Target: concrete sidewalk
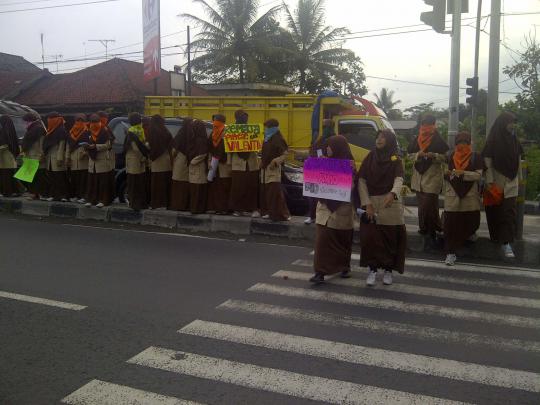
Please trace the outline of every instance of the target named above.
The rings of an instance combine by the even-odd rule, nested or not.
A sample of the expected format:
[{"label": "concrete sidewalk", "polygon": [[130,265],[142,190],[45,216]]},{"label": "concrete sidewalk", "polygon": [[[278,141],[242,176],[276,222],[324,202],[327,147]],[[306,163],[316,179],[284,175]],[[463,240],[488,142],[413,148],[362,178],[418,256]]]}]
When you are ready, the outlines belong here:
[{"label": "concrete sidewalk", "polygon": [[[124,204],[116,204],[103,208],[90,208],[74,203],[31,201],[20,198],[0,198],[0,212],[4,212],[41,217],[67,218],[86,221],[95,221],[145,226],[157,226],[180,232],[217,233],[241,236],[255,235],[284,238],[294,240],[304,240],[311,241],[315,239],[315,225],[305,225],[302,217],[294,217],[288,222],[273,222],[259,218],[225,216],[227,215],[193,215],[189,213],[163,210],[145,210],[138,212],[132,210]],[[511,262],[540,266],[540,217],[527,215],[525,219],[524,238],[514,244],[516,259]],[[489,241],[484,213],[483,212],[478,241],[465,247],[458,253],[458,257],[486,260],[503,260],[499,246]],[[424,239],[417,231],[416,207],[407,207],[406,216],[409,249],[414,252],[424,252]],[[358,240],[358,226],[356,226],[355,239]]]}]

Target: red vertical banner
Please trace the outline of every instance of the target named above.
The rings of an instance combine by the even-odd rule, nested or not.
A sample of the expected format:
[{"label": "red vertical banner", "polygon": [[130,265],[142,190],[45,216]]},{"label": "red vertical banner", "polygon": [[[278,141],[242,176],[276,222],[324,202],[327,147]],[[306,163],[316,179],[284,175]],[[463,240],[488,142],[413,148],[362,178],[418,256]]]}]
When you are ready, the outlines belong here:
[{"label": "red vertical banner", "polygon": [[160,0],[142,0],[143,29],[144,59],[144,79],[148,81],[158,77],[161,72],[161,56],[160,33]]}]

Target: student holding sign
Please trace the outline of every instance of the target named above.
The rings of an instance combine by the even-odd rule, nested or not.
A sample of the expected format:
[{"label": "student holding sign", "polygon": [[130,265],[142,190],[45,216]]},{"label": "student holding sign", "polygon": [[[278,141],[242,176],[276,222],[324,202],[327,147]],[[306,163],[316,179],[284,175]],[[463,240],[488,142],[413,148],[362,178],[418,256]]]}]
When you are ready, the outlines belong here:
[{"label": "student holding sign", "polygon": [[68,181],[66,169],[65,151],[68,134],[64,126],[65,122],[64,118],[56,112],[48,114],[47,121],[47,130],[43,145],[43,152],[50,184],[49,196],[48,200],[53,202],[53,200],[66,202],[68,195]]},{"label": "student holding sign", "polygon": [[90,134],[88,130],[88,126],[85,114],[78,114],[76,118],[75,122],[71,129],[67,140],[66,153],[66,164],[69,170],[69,178],[70,196],[72,202],[78,202],[82,204],[86,203],[86,198],[88,171],[88,155],[85,150],[85,145],[89,145],[89,140]]},{"label": "student holding sign", "polygon": [[[320,176],[318,191],[322,193],[324,188],[328,188],[329,192],[335,192],[335,199],[319,199],[316,210],[316,232],[314,266],[315,275],[309,280],[317,285],[323,283],[325,275],[340,273],[343,278],[349,277],[353,238],[354,214],[353,206],[351,202],[351,190],[353,185],[354,161],[347,139],[340,135],[329,137],[325,154],[331,159],[315,159],[327,161],[329,165],[326,176]],[[334,185],[328,184],[330,179],[336,180]],[[340,192],[346,187],[347,192],[341,196]],[[309,175],[306,181],[312,180]]]},{"label": "student holding sign", "polygon": [[2,115],[0,118],[0,196],[4,196],[8,197],[13,196],[19,193],[17,180],[13,177],[16,171],[17,167],[16,159],[19,154],[19,148],[17,134],[12,119],[7,115]]},{"label": "student holding sign", "polygon": [[39,167],[31,183],[27,183],[27,187],[32,196],[30,199],[44,199],[48,194],[48,181],[42,147],[46,131],[42,121],[39,116],[33,113],[28,113],[23,116],[23,120],[26,124],[27,130],[23,138],[21,146],[22,151],[21,155],[29,159],[39,160]]},{"label": "student holding sign", "polygon": [[384,269],[383,284],[392,285],[392,269],[402,273],[404,269],[406,246],[406,231],[404,221],[404,210],[400,198],[404,172],[403,164],[398,154],[398,147],[395,134],[390,130],[386,129],[378,133],[375,150],[371,151],[363,161],[359,171],[358,180],[358,187],[361,203],[366,212],[362,215],[360,228],[361,248],[361,256],[360,265],[370,268],[366,282],[368,286],[375,286],[377,269]]},{"label": "student holding sign", "polygon": [[209,142],[209,171],[207,179],[210,182],[208,188],[208,200],[207,209],[218,214],[227,214],[229,207],[229,203],[231,184],[231,155],[226,153],[224,139],[226,117],[220,114],[213,115],[213,130]]}]

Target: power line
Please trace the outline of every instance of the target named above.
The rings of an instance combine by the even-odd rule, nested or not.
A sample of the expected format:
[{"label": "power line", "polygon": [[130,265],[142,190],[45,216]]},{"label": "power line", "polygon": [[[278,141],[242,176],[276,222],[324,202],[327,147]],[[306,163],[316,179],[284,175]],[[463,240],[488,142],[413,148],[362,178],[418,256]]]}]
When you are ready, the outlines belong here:
[{"label": "power line", "polygon": [[361,36],[353,37],[348,37],[336,38],[336,40],[345,40],[360,39],[364,38],[377,37],[395,35],[412,33],[428,31],[432,31],[432,29],[431,28],[427,28],[425,29],[415,30],[405,31],[390,33],[386,33],[370,35]]},{"label": "power line", "polygon": [[80,3],[74,3],[62,5],[49,6],[30,8],[24,9],[10,10],[0,11],[0,14],[14,13],[19,12],[23,12],[40,10],[57,8],[61,8],[77,6],[95,4],[101,3],[116,2],[120,0],[97,0],[99,1],[95,1]]},{"label": "power line", "polygon": [[18,5],[34,3],[40,3],[52,1],[57,1],[55,0],[34,0],[32,1],[25,1],[9,3],[1,3],[0,6],[1,7],[14,5]]}]

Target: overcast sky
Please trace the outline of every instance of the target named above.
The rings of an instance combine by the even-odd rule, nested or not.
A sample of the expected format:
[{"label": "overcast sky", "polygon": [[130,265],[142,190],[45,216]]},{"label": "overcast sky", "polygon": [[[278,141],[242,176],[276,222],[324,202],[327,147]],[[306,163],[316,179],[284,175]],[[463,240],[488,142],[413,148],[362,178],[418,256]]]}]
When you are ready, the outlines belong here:
[{"label": "overcast sky", "polygon": [[[115,43],[109,44],[109,54],[131,52],[121,58],[142,61],[142,32],[141,0],[120,0],[112,2],[23,12],[4,13],[13,10],[88,2],[93,0],[0,0],[0,52],[20,55],[35,63],[41,61],[40,33],[44,34],[46,61],[55,60],[51,55],[62,55],[63,59],[103,58],[105,49],[100,43],[88,41],[92,39],[114,39]],[[418,15],[429,8],[422,0],[326,0],[327,25],[348,27],[352,32],[362,32],[351,36],[365,37],[349,40],[344,44],[362,58],[367,76],[447,85],[449,81],[450,36],[428,31],[404,34],[379,36],[384,33],[424,29],[430,27],[419,25],[415,27],[381,31],[385,28],[421,24]],[[162,66],[170,71],[175,64],[185,64],[185,55],[170,55],[184,50],[186,21],[177,16],[185,11],[203,17],[202,9],[190,0],[161,0],[161,23],[162,47],[179,45],[183,47],[163,50]],[[405,108],[424,102],[435,101],[438,107],[448,106],[448,89],[372,78],[368,78],[369,99],[383,87],[394,90],[396,99],[403,100],[398,107]],[[540,14],[516,16],[507,15],[503,19],[501,34],[505,46],[501,46],[501,69],[512,62],[513,50],[519,50],[526,34],[540,28]],[[465,78],[472,76],[474,55],[474,19],[462,22],[471,25],[462,27],[461,66],[461,84],[465,88]],[[503,11],[510,14],[540,12],[540,0],[503,0]],[[487,87],[488,35],[481,34],[480,87]],[[59,73],[65,73],[104,61],[102,59],[58,64]],[[500,91],[514,93],[518,91],[514,82],[501,74]],[[469,14],[463,14],[463,19],[476,16],[477,0],[470,0]],[[262,12],[273,6],[282,1],[260,0]],[[483,0],[483,16],[489,15],[491,0]],[[482,26],[489,32],[489,18],[482,20]],[[500,94],[501,102],[514,97],[510,94]],[[57,65],[46,65],[54,74]],[[461,103],[465,101],[465,89],[460,94]],[[295,0],[286,0],[287,4],[294,8]]]}]

